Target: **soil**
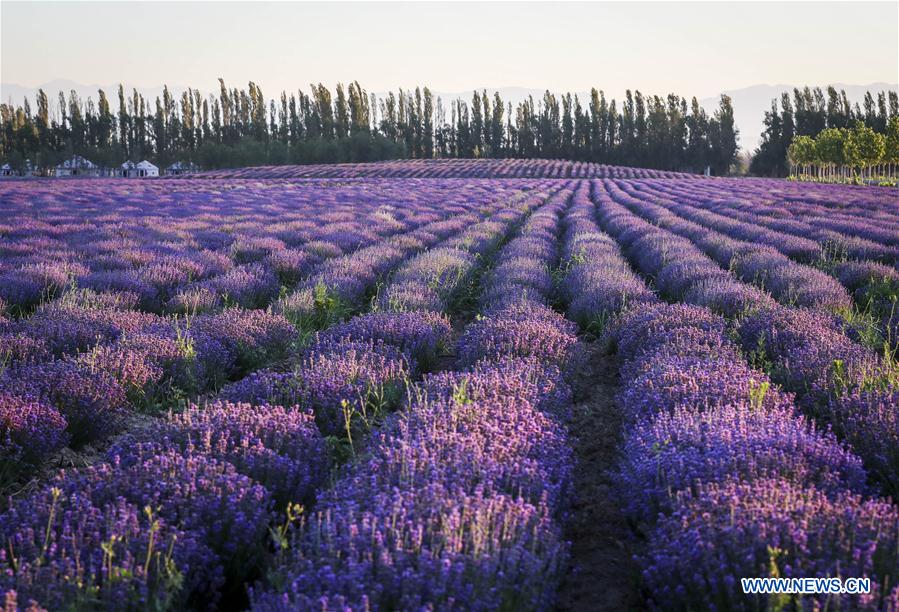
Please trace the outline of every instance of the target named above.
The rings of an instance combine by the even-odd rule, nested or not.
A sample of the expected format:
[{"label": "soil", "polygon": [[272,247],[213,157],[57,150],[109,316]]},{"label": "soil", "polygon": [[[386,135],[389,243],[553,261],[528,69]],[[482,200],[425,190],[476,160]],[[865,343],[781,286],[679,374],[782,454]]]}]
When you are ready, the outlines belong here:
[{"label": "soil", "polygon": [[577,458],[574,478],[575,496],[565,535],[571,543],[569,564],[558,592],[555,608],[560,611],[624,611],[645,609],[639,590],[639,572],[633,559],[636,542],[631,529],[621,512],[616,498],[610,471],[616,460],[621,436],[622,412],[615,398],[618,387],[617,365],[614,358],[603,354],[595,342],[589,349],[587,357],[575,381],[575,410],[569,428]]}]

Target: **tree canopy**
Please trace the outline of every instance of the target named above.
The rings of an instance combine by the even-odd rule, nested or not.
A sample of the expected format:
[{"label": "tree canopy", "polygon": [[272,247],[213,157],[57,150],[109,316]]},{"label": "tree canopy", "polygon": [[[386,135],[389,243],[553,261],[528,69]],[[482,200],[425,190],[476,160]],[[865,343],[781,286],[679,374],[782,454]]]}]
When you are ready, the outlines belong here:
[{"label": "tree canopy", "polygon": [[191,88],[176,97],[167,86],[156,100],[146,100],[141,93],[118,86],[116,111],[103,90],[98,91],[97,101],[60,92],[54,105],[42,89],[36,96],[34,112],[27,99],[22,106],[0,105],[0,160],[19,168],[28,158],[38,167],[48,168],[77,153],[101,165],[114,166],[125,160],[148,159],[161,166],[177,161],[189,161],[206,168],[295,163],[357,162],[399,158],[507,157],[528,158],[559,158],[662,169],[701,172],[708,166],[714,174],[726,174],[735,162],[739,147],[731,99],[721,95],[718,107],[710,116],[698,103],[675,94],[646,96],[637,90],[628,90],[622,103],[607,98],[602,90],[593,89],[586,100],[570,93],[561,95],[546,91],[540,99],[530,97],[514,106],[497,92],[474,91],[470,100],[436,98],[427,86],[393,92],[379,98],[363,89],[358,82],[337,85],[334,92],[320,83],[269,100],[254,81],[245,89],[230,88],[219,78],[219,94],[206,96]]},{"label": "tree canopy", "polygon": [[[786,176],[789,171],[789,162],[798,163],[790,152],[791,146],[798,137],[816,137],[816,147],[820,141],[820,135],[827,130],[847,130],[860,123],[873,132],[885,135],[892,118],[899,116],[899,99],[896,91],[880,92],[876,94],[866,92],[862,105],[851,105],[844,89],[838,91],[832,86],[823,91],[819,88],[795,88],[791,96],[785,92],[781,97],[779,107],[777,99],[772,101],[771,109],[765,113],[764,126],[760,148],[754,154],[750,169],[753,174],[768,176]],[[842,145],[836,146],[837,132],[831,132],[823,138],[832,142],[819,146],[831,148],[825,157],[818,156],[818,164],[825,159],[830,160],[823,163],[839,166],[859,162],[840,159],[836,152]],[[867,147],[874,145],[866,141],[865,145],[857,145]],[[862,138],[859,133],[855,138]]]}]

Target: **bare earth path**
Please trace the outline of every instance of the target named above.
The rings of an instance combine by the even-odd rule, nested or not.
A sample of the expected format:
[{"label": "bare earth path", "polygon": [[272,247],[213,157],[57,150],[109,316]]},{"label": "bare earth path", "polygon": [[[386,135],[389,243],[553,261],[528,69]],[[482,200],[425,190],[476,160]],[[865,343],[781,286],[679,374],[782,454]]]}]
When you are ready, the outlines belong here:
[{"label": "bare earth path", "polygon": [[613,358],[603,355],[594,342],[575,384],[575,411],[569,431],[574,441],[578,461],[574,477],[576,496],[565,536],[572,543],[569,565],[558,593],[556,609],[562,611],[626,611],[643,609],[638,586],[638,572],[632,558],[633,553],[629,527],[620,512],[608,470],[614,463],[620,442],[622,415],[615,398],[618,383],[617,366]]}]

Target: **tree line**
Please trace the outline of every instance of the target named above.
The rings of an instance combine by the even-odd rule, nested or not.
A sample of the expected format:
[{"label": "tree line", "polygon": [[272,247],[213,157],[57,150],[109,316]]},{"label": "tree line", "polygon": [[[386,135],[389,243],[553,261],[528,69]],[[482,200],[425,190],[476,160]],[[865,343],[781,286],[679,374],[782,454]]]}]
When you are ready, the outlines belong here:
[{"label": "tree line", "polygon": [[899,102],[896,91],[876,93],[866,92],[861,105],[857,102],[853,105],[849,102],[845,90],[838,91],[832,86],[823,90],[819,88],[794,88],[792,95],[785,91],[779,100],[772,100],[771,107],[765,114],[761,143],[752,160],[750,167],[750,173],[765,176],[786,176],[790,172],[788,151],[795,138],[800,136],[815,137],[825,129],[848,130],[860,124],[878,134],[886,134],[890,118],[899,116]]},{"label": "tree line", "polygon": [[801,179],[829,182],[855,180],[894,180],[899,166],[899,115],[893,115],[888,120],[884,134],[879,133],[858,120],[852,128],[825,128],[814,137],[804,135],[795,137],[788,149],[791,175]]},{"label": "tree line", "polygon": [[380,97],[363,89],[358,82],[337,85],[334,92],[321,84],[266,100],[260,87],[251,81],[246,89],[229,88],[221,78],[219,94],[203,96],[197,89],[188,89],[176,98],[166,86],[161,97],[149,101],[135,89],[128,94],[120,84],[114,102],[100,89],[96,100],[60,92],[53,105],[45,92],[39,89],[33,107],[27,98],[21,106],[0,103],[0,160],[19,168],[29,159],[38,168],[49,168],[78,153],[101,165],[115,166],[126,160],[148,159],[162,167],[175,161],[190,161],[204,168],[289,164],[373,161],[402,158],[559,158],[671,170],[701,172],[708,166],[714,174],[726,174],[736,160],[739,141],[730,98],[722,95],[717,109],[710,115],[697,102],[674,94],[645,96],[639,91],[627,91],[623,100],[607,99],[603,91],[595,89],[583,100],[577,95],[545,92],[541,98],[530,97],[514,106],[497,92],[475,91],[470,100],[436,98],[427,86],[393,92]]}]

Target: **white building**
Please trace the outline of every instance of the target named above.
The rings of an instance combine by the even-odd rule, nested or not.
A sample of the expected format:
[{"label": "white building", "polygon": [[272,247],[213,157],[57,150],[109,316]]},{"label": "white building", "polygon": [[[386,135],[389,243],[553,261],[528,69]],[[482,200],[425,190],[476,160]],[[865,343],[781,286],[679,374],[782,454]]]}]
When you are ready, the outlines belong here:
[{"label": "white building", "polygon": [[136,165],[137,172],[139,177],[159,177],[159,168],[153,164],[145,160],[143,160]]},{"label": "white building", "polygon": [[166,175],[172,176],[193,173],[200,171],[199,167],[192,163],[187,162],[187,163],[179,161],[172,164],[166,168]]},{"label": "white building", "polygon": [[0,178],[8,178],[17,176],[16,171],[12,169],[12,167],[8,163],[0,167]]},{"label": "white building", "polygon": [[128,160],[120,165],[117,175],[123,178],[131,178],[135,175],[136,171],[136,166],[134,162]]},{"label": "white building", "polygon": [[119,176],[126,178],[133,178],[156,177],[160,176],[158,167],[149,162],[144,160],[135,164],[129,160],[121,165],[119,171]]},{"label": "white building", "polygon": [[55,167],[55,177],[71,177],[75,176],[84,177],[96,177],[100,176],[100,168],[92,162],[79,155],[75,156],[59,165]]}]

